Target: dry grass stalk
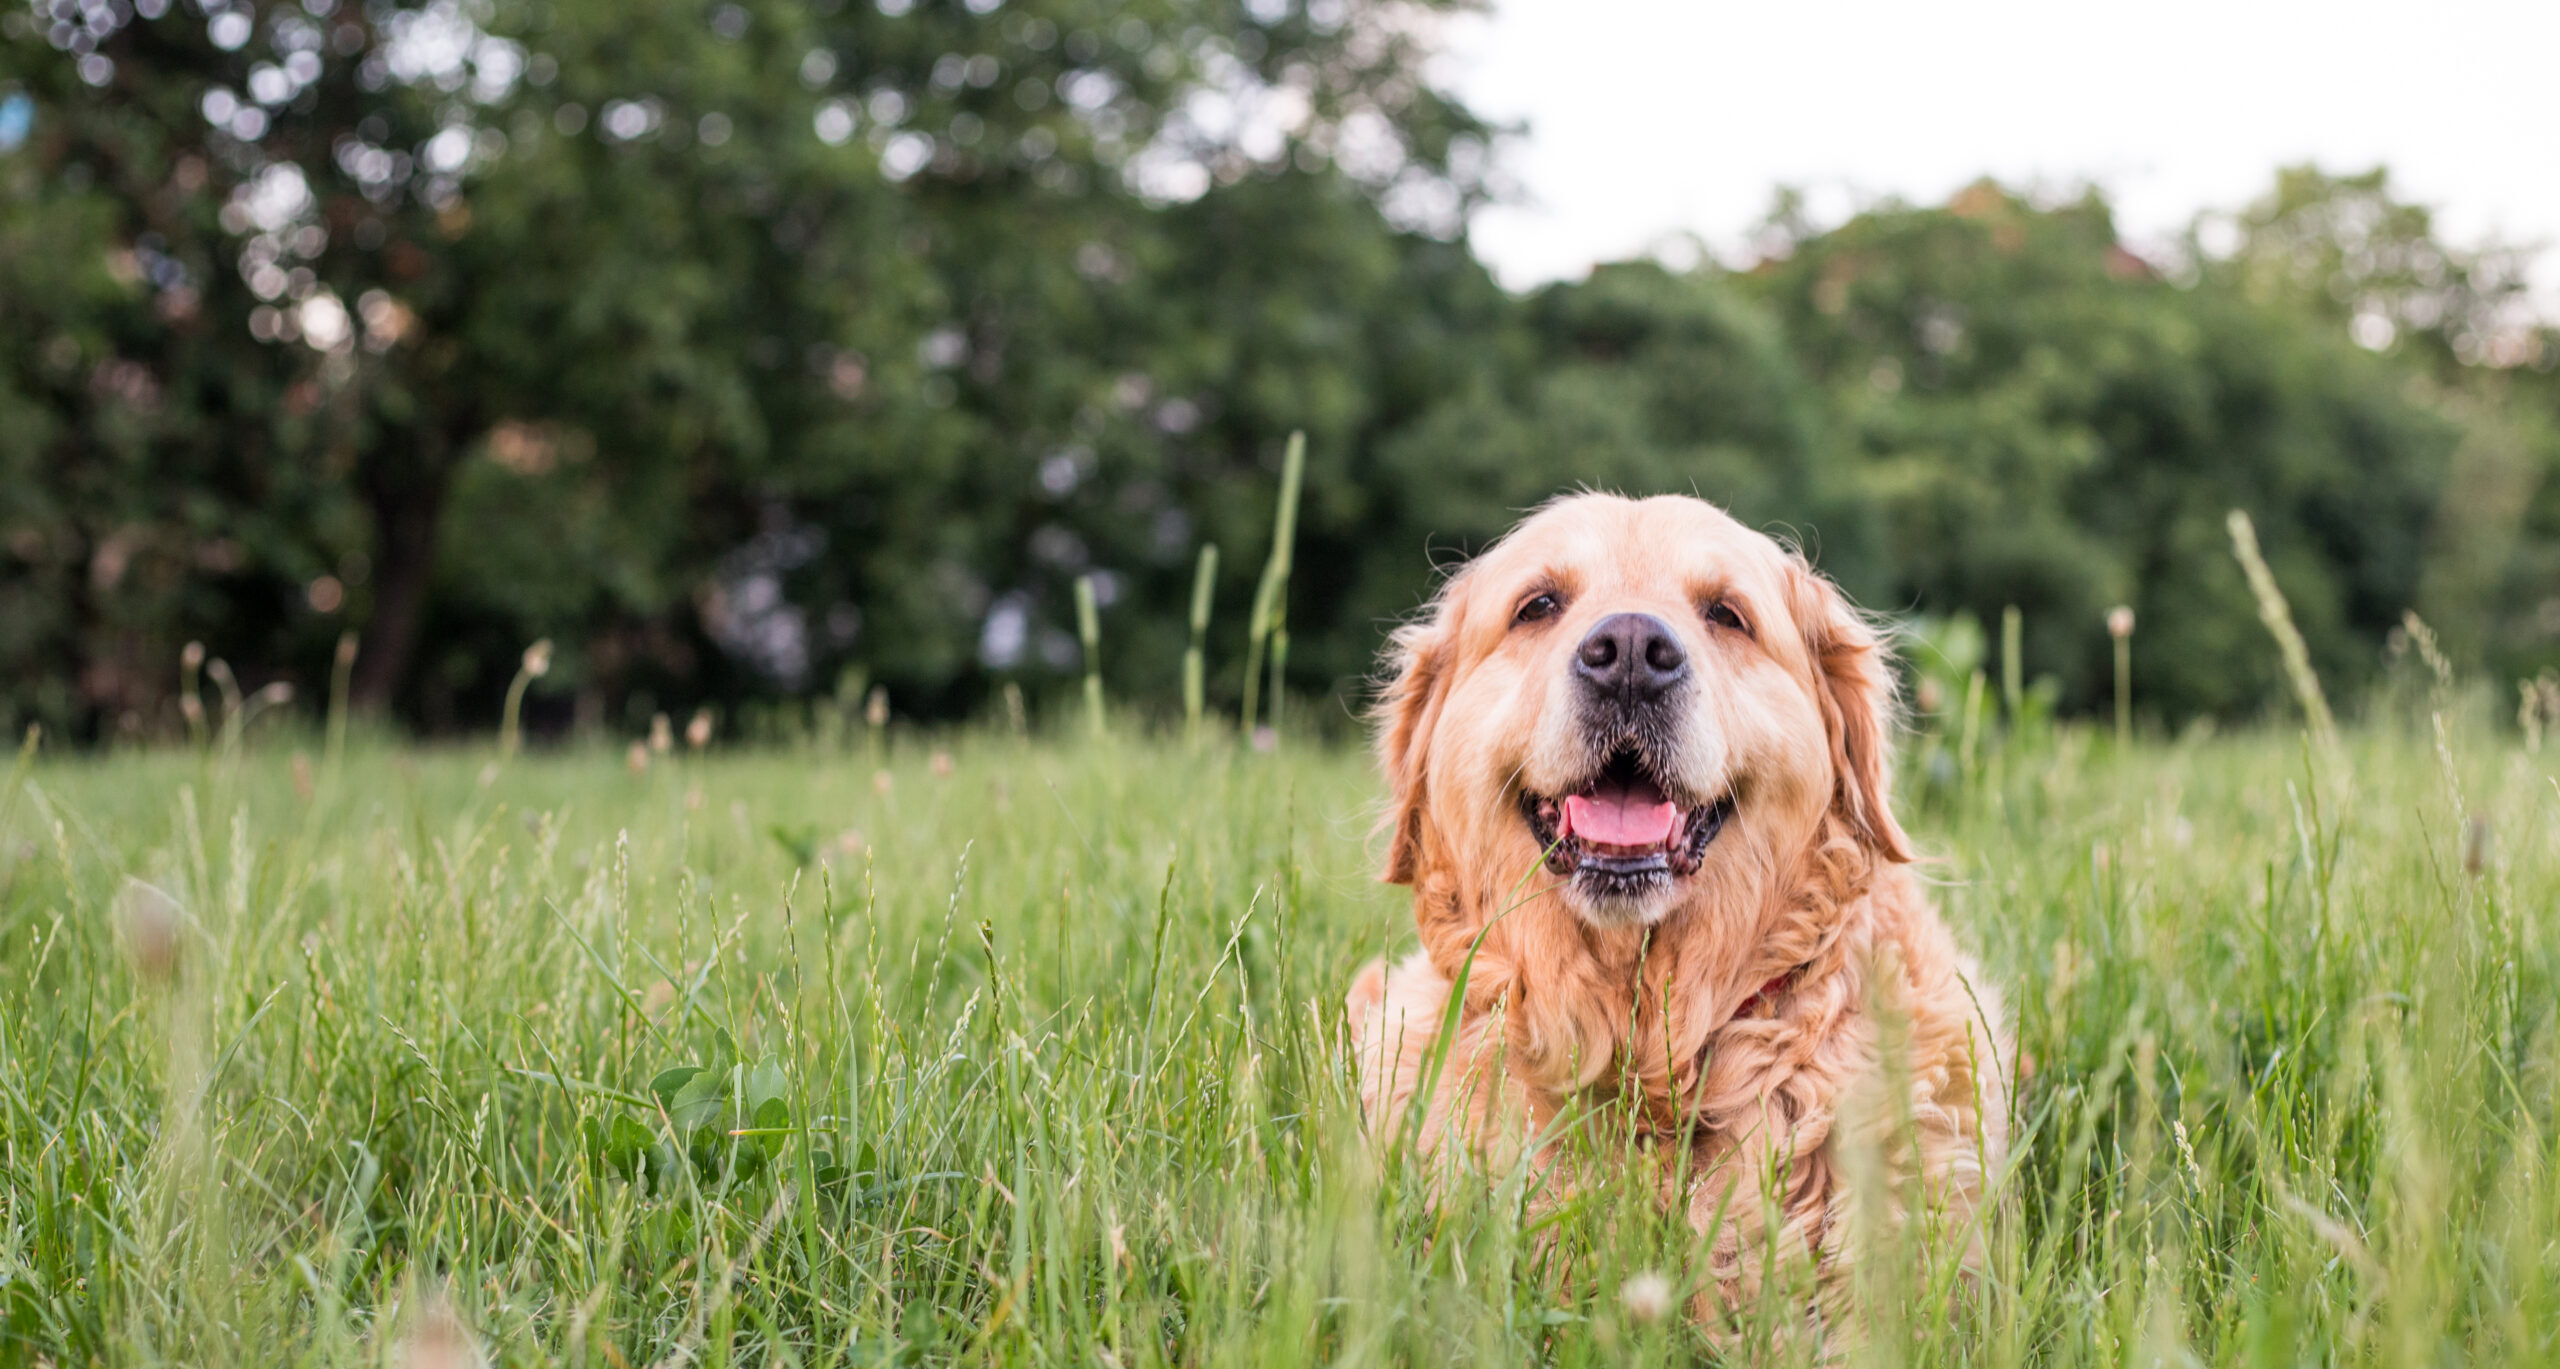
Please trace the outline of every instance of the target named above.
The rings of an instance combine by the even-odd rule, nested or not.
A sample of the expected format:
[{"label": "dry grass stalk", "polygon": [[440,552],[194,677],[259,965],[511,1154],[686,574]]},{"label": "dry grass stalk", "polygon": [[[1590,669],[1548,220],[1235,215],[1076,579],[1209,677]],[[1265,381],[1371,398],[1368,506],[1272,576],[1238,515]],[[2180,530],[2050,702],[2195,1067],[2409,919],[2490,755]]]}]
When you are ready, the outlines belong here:
[{"label": "dry grass stalk", "polygon": [[1196,746],[1200,736],[1205,703],[1205,639],[1210,618],[1219,554],[1217,546],[1213,543],[1202,546],[1196,569],[1190,616],[1190,643],[1184,658],[1182,679],[1187,739]]},{"label": "dry grass stalk", "polygon": [[2335,748],[2337,736],[2334,718],[2310,661],[2304,639],[2292,619],[2288,605],[2263,556],[2252,522],[2244,510],[2232,509],[2226,520],[2235,550],[2258,606],[2261,618],[2277,642],[2286,672],[2307,719],[2315,741],[2325,748]]},{"label": "dry grass stalk", "polygon": [[199,746],[205,742],[207,729],[206,714],[202,701],[199,683],[207,652],[201,642],[189,641],[181,651],[182,686],[178,702],[192,741]]},{"label": "dry grass stalk", "polygon": [[162,889],[138,879],[128,878],[115,903],[115,921],[126,952],[143,979],[164,984],[175,977],[179,964],[185,916],[175,898]]},{"label": "dry grass stalk", "polygon": [[2118,605],[2108,611],[2105,622],[2113,644],[2115,685],[2115,727],[2118,747],[2130,746],[2131,736],[2131,641],[2136,625],[2135,611],[2128,605]]},{"label": "dry grass stalk", "polygon": [[2015,604],[2004,607],[2002,618],[2002,692],[2005,717],[2013,728],[2017,724],[2023,709],[2022,612]]},{"label": "dry grass stalk", "polygon": [[552,659],[552,642],[544,637],[529,645],[523,653],[519,671],[513,677],[504,701],[500,739],[501,757],[513,758],[521,749],[520,713],[523,697],[532,682],[547,675]]},{"label": "dry grass stalk", "polygon": [[1079,637],[1082,646],[1084,667],[1083,694],[1089,730],[1097,738],[1104,734],[1106,725],[1099,661],[1099,638],[1098,607],[1093,580],[1090,575],[1080,575],[1074,585]]},{"label": "dry grass stalk", "polygon": [[2517,721],[2525,736],[2529,753],[2539,754],[2546,730],[2555,723],[2560,723],[2560,672],[2546,669],[2535,677],[2518,681],[2519,701]]},{"label": "dry grass stalk", "polygon": [[[1302,431],[1292,433],[1285,451],[1272,551],[1257,590],[1248,626],[1249,638],[1241,721],[1247,735],[1255,733],[1266,647],[1276,645],[1281,664],[1285,665],[1286,646],[1285,617],[1287,583],[1292,570],[1295,527],[1304,471],[1305,439]],[[1276,745],[1279,675],[1274,671],[1273,732]]]}]

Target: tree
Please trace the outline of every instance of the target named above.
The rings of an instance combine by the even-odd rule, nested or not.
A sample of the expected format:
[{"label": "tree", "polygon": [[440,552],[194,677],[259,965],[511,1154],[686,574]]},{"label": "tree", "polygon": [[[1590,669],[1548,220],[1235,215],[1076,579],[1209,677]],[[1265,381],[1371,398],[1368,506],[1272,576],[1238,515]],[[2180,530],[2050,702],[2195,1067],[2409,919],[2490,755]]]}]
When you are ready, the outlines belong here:
[{"label": "tree", "polygon": [[2547,550],[2560,493],[2550,475],[2560,464],[2560,339],[2530,296],[2532,250],[2496,243],[2470,248],[2445,241],[2426,207],[2399,199],[2385,169],[2336,176],[2305,165],[2282,170],[2269,193],[2234,214],[2204,216],[2189,236],[2189,249],[2213,284],[2268,307],[2297,311],[2420,373],[2411,395],[2453,423],[2461,433],[2426,542],[2426,563],[2413,601],[2457,660],[2505,674],[2529,674],[2560,662],[2560,609],[2560,577]]},{"label": "tree", "polygon": [[1892,603],[1994,619],[2006,604],[2025,610],[2028,669],[2057,676],[2071,705],[2094,706],[2106,693],[2110,654],[2101,619],[2109,604],[2132,603],[2142,626],[2135,695],[2167,716],[2248,711],[2275,697],[2279,682],[2221,528],[2229,507],[2249,508],[2324,675],[2350,688],[2378,668],[2382,640],[2420,593],[2427,531],[2440,503],[2456,428],[2409,391],[2398,366],[2355,347],[2333,323],[2231,287],[2216,273],[2183,287],[2120,245],[2104,203],[2092,196],[2046,209],[1984,182],[1937,209],[1884,205],[1808,239],[1746,278],[1753,293],[1778,311],[1797,354],[1825,387],[1859,454],[1860,484],[1886,524]]},{"label": "tree", "polygon": [[[858,652],[920,691],[966,683],[992,546],[1022,531],[1028,470],[1073,445],[1081,425],[1131,423],[1102,402],[1161,353],[1163,319],[1091,344],[1126,276],[1179,255],[1184,202],[1275,176],[1350,186],[1366,211],[1453,224],[1476,189],[1469,161],[1482,127],[1418,77],[1419,52],[1399,9],[1024,0],[1013,5],[665,4],[220,4],[194,12],[67,0],[12,19],[8,59],[33,89],[42,136],[12,169],[50,183],[105,186],[88,202],[103,237],[176,264],[153,288],[185,331],[143,307],[89,366],[133,367],[168,393],[182,330],[225,389],[168,409],[144,460],[202,447],[243,470],[219,521],[269,515],[274,489],[306,490],[300,513],[243,572],[271,602],[290,584],[365,629],[359,696],[377,705],[408,697],[433,713],[552,621],[599,649],[562,670],[626,687],[653,669],[691,689],[798,688],[827,656]],[[56,386],[48,436],[10,449],[64,498],[98,499],[97,406]],[[785,574],[836,598],[817,635],[804,612],[773,612]],[[313,662],[329,634],[306,621],[267,668]],[[206,626],[298,619],[270,605],[208,609]],[[142,656],[165,658],[190,623],[161,613]],[[432,635],[439,660],[415,670],[417,644]]]},{"label": "tree", "polygon": [[[0,723],[39,718],[84,735],[169,728],[179,644],[201,638],[247,679],[321,679],[340,631],[360,630],[362,700],[437,729],[493,713],[527,640],[561,644],[536,725],[641,723],[662,705],[801,697],[858,670],[916,713],[960,716],[1008,681],[1041,693],[1076,669],[1069,588],[1086,575],[1101,589],[1115,692],[1169,696],[1198,545],[1248,568],[1267,550],[1278,453],[1293,428],[1312,439],[1291,616],[1295,688],[1358,695],[1382,629],[1427,592],[1431,560],[1477,549],[1531,504],[1578,485],[1703,493],[1808,546],[1865,603],[1894,612],[2027,612],[2029,665],[2085,705],[2107,692],[2106,606],[2140,608],[2139,695],[2164,717],[2259,708],[2278,685],[2220,527],[2225,509],[2249,507],[2325,675],[2351,691],[2411,605],[2461,654],[2516,672],[2560,664],[2560,349],[2524,306],[2517,253],[2454,248],[2381,177],[2288,172],[2260,204],[2202,223],[2173,261],[2128,252],[2099,197],[2040,204],[1985,182],[1938,208],[1885,203],[1825,231],[1783,199],[1750,271],[1623,264],[1519,298],[1499,289],[1466,245],[1465,213],[1490,192],[1496,133],[1428,80],[1415,5],[1264,0],[641,0],[35,0],[0,19]],[[1221,586],[1219,622],[1238,638],[1251,576]]]}]

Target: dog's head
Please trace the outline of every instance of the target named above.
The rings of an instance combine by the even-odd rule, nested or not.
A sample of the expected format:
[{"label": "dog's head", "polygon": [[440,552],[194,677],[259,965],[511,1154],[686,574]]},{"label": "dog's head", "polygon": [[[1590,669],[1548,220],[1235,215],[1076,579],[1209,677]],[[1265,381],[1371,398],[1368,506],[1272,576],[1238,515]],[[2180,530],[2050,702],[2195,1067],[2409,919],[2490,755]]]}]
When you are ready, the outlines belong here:
[{"label": "dog's head", "polygon": [[1378,742],[1390,787],[1388,881],[1409,883],[1438,864],[1511,877],[1543,857],[1574,912],[1597,926],[1651,924],[1695,900],[1762,886],[1831,813],[1881,860],[1909,860],[1906,840],[1889,809],[1893,682],[1877,631],[1801,558],[1697,498],[1578,495],[1549,504],[1450,579],[1423,620],[1397,633]]}]

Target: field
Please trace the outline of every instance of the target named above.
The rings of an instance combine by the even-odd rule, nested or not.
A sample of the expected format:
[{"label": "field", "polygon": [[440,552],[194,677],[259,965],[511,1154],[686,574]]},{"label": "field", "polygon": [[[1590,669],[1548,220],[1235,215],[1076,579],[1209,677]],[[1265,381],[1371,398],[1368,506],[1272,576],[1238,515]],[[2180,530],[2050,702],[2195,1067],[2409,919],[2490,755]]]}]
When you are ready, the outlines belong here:
[{"label": "field", "polygon": [[[0,1363],[205,1364],[1300,1364],[1772,1362],[1814,1353],[1766,1307],[1719,1346],[1641,1296],[1657,1272],[1685,1292],[1684,1236],[1628,1185],[1541,1212],[1507,1173],[1430,1200],[1412,1166],[1376,1156],[1356,1128],[1335,1005],[1354,966],[1411,938],[1401,891],[1376,884],[1367,758],[1317,747],[1263,755],[1153,741],[1026,741],[992,730],[809,753],[674,749],[636,773],[619,751],[416,750],[273,735],[241,750],[34,758],[0,795]],[[2412,706],[2354,727],[2334,753],[2281,730],[2138,743],[2079,729],[1907,774],[1904,795],[1951,919],[2017,1013],[2020,1143],[1979,1284],[1948,1284],[1911,1251],[1876,1260],[1859,1286],[1870,1335],[1846,1354],[1872,1364],[2548,1364],[2560,1357],[2560,1184],[2552,1163],[2560,791],[2520,737]]]}]

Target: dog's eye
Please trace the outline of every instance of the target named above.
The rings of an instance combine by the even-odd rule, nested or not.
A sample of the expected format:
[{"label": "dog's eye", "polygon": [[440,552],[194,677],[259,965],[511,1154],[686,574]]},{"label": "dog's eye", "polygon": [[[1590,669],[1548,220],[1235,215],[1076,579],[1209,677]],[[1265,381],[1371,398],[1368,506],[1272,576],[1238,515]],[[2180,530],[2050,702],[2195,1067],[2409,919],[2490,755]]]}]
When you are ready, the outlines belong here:
[{"label": "dog's eye", "polygon": [[1709,600],[1702,604],[1700,611],[1705,620],[1711,624],[1749,635],[1750,627],[1737,610],[1723,600]]},{"label": "dog's eye", "polygon": [[1531,623],[1551,618],[1561,611],[1562,605],[1556,594],[1543,592],[1524,600],[1515,611],[1514,623]]}]

